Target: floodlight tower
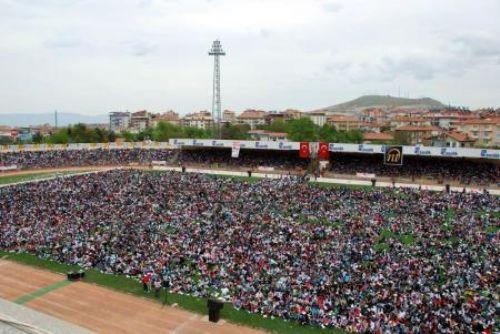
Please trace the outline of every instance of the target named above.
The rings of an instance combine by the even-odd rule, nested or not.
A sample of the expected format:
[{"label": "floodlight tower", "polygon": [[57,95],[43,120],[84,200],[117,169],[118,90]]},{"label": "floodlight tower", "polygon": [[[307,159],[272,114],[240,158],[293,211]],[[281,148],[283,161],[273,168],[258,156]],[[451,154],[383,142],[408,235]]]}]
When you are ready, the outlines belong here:
[{"label": "floodlight tower", "polygon": [[222,120],[221,113],[220,83],[220,63],[219,56],[225,56],[225,53],[222,48],[221,44],[219,40],[215,40],[212,45],[212,47],[208,54],[211,56],[214,56],[214,64],[213,87],[212,114],[213,122],[217,127],[219,140],[221,137],[221,129],[220,125]]}]

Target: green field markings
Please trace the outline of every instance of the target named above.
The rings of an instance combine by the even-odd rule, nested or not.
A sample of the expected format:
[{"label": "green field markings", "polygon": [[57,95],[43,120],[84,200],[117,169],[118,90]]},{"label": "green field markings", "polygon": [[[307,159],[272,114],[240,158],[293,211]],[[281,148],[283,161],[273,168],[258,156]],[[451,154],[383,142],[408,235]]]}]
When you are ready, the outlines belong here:
[{"label": "green field markings", "polygon": [[15,302],[13,303],[21,304],[21,305],[26,303],[32,300],[40,297],[60,288],[64,287],[72,283],[71,281],[66,280],[62,280],[34,291],[28,294],[22,296],[13,301]]},{"label": "green field markings", "polygon": [[0,176],[0,185],[6,185],[13,184],[21,182],[25,182],[39,180],[49,179],[53,177],[60,176],[70,175],[79,173],[88,172],[87,170],[79,170],[77,171],[72,171],[50,172],[38,172],[34,173],[22,174],[10,175]]},{"label": "green field markings", "polygon": [[[284,320],[278,317],[267,317],[247,311],[235,309],[231,303],[226,303],[221,311],[221,317],[230,322],[247,326],[266,330],[273,333],[321,334],[332,333],[339,334],[347,332],[337,329],[323,329],[318,327],[312,326],[301,325],[297,322]],[[160,297],[155,297],[154,293],[148,293],[144,291],[141,283],[136,279],[124,275],[106,274],[94,269],[85,270],[85,275],[84,282],[96,284],[116,291],[150,299],[159,303],[163,302],[166,292],[162,291]],[[0,251],[0,257],[5,256],[9,260],[58,273],[65,273],[82,269],[78,266],[74,265],[67,265],[54,261],[40,258],[32,254]],[[207,312],[207,299],[184,294],[168,293],[167,300],[169,305],[178,304],[178,306],[189,311],[205,315]]]}]

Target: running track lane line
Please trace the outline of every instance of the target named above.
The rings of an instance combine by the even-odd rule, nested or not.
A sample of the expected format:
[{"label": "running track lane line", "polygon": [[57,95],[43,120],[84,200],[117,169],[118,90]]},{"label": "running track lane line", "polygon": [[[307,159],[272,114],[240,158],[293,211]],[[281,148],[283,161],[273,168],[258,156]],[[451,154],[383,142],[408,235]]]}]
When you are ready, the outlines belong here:
[{"label": "running track lane line", "polygon": [[34,291],[28,294],[22,296],[13,301],[14,303],[22,305],[32,300],[40,297],[48,293],[68,285],[72,283],[71,281],[66,280],[62,280]]}]

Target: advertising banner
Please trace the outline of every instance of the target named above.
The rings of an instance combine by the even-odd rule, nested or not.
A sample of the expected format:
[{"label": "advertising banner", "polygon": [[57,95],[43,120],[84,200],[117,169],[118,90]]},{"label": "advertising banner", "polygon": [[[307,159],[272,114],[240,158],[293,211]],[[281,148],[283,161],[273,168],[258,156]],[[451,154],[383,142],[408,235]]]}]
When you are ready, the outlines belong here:
[{"label": "advertising banner", "polygon": [[233,158],[237,158],[239,157],[240,149],[240,143],[239,141],[235,141],[234,143],[233,141],[231,157]]},{"label": "advertising banner", "polygon": [[399,165],[399,166],[403,164],[403,147],[401,146],[387,146],[386,149],[384,156],[384,164],[389,165]]}]

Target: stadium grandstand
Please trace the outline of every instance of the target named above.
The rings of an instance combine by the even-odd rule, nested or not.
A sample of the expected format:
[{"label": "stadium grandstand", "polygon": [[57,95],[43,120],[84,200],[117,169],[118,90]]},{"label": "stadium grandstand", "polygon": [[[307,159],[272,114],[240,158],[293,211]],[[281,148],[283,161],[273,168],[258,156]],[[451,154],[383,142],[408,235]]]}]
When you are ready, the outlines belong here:
[{"label": "stadium grandstand", "polygon": [[[500,237],[499,150],[372,145],[368,144],[316,143],[173,139],[169,142],[5,146],[0,149],[0,170],[7,176],[39,171],[65,172],[77,168],[76,175],[57,175],[43,180],[23,182],[0,187],[0,255],[29,257],[31,263],[54,263],[88,273],[86,280],[118,288],[127,278],[133,292],[156,298],[174,298],[180,305],[195,310],[192,305],[216,299],[232,311],[222,315],[226,320],[271,331],[290,332],[333,330],[366,333],[453,333],[498,332],[498,270]],[[35,292],[16,300],[36,299],[41,292]],[[86,173],[88,167],[104,169]],[[55,282],[50,289],[60,288]]]}]

